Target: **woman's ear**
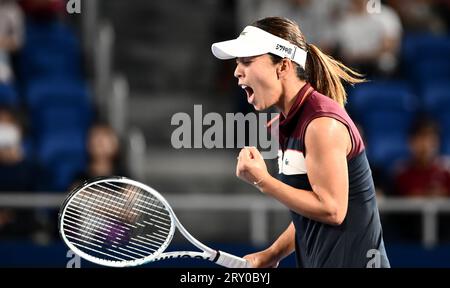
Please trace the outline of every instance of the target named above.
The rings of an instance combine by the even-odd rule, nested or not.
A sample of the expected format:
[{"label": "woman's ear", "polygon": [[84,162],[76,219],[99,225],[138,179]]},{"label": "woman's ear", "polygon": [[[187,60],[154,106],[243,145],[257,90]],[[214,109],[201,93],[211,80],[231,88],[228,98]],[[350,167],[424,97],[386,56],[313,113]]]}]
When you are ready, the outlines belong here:
[{"label": "woman's ear", "polygon": [[278,79],[286,77],[286,76],[293,67],[292,64],[291,60],[284,58],[286,59],[282,59],[277,68],[277,77]]}]

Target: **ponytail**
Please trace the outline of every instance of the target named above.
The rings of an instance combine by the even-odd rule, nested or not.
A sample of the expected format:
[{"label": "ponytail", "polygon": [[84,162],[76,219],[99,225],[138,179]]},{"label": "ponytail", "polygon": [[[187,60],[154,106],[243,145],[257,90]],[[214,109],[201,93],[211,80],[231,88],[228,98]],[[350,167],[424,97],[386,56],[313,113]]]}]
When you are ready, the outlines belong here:
[{"label": "ponytail", "polygon": [[[307,60],[305,69],[297,64],[297,77],[302,80],[308,81],[318,92],[329,97],[339,103],[342,107],[345,105],[347,97],[343,82],[353,85],[357,83],[365,82],[364,76],[349,68],[340,62],[325,54],[318,48],[314,45],[308,44],[297,23],[289,19],[278,17],[269,17],[256,21],[252,25],[284,39],[304,50],[308,52]],[[271,54],[272,60],[276,63],[282,60],[281,57]]]},{"label": "ponytail", "polygon": [[339,103],[343,108],[347,99],[347,95],[343,83],[346,82],[352,85],[359,83],[366,82],[362,75],[349,68],[342,63],[325,54],[317,47],[311,44],[307,44],[309,51],[306,66],[307,81],[318,91],[322,94],[327,96]]}]

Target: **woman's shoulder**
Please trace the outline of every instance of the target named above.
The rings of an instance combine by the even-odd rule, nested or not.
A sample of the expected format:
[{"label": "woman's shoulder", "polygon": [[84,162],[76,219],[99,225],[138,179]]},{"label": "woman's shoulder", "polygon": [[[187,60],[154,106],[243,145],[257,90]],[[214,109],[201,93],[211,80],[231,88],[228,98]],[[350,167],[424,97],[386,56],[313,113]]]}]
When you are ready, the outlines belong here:
[{"label": "woman's shoulder", "polygon": [[345,109],[338,103],[332,99],[324,95],[317,91],[314,91],[308,98],[305,102],[305,109],[304,107],[305,116],[307,116],[315,118],[321,115],[334,115],[347,121],[351,122],[351,120]]},{"label": "woman's shoulder", "polygon": [[329,97],[323,94],[318,91],[314,90],[308,98],[305,104],[306,104],[316,109],[342,109],[342,107],[335,101]]},{"label": "woman's shoulder", "polygon": [[349,130],[353,145],[350,155],[352,157],[358,154],[364,150],[364,144],[361,136],[354,122],[350,117],[344,108],[338,103],[332,99],[322,94],[315,90],[310,96],[310,98],[305,103],[305,109],[303,121],[302,134],[304,134],[308,125],[315,119],[322,117],[328,117],[337,120],[345,125]]}]

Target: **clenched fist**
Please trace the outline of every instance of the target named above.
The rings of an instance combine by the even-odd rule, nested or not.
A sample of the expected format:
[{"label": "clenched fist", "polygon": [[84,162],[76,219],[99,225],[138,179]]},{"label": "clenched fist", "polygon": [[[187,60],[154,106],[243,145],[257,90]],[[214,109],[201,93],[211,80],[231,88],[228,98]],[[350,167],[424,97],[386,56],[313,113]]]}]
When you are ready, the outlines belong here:
[{"label": "clenched fist", "polygon": [[266,178],[270,176],[268,172],[267,167],[263,158],[260,152],[254,147],[245,147],[239,152],[238,162],[236,168],[236,176],[245,181],[253,185],[257,186],[263,182]]}]

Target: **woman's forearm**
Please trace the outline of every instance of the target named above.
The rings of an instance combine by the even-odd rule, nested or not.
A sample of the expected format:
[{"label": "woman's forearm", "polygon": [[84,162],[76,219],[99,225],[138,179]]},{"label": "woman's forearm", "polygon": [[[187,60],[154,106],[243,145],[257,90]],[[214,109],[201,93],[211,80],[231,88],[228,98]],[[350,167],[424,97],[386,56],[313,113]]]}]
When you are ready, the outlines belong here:
[{"label": "woman's forearm", "polygon": [[291,254],[295,249],[295,228],[292,222],[291,222],[287,229],[283,232],[273,244],[268,248],[279,261]]},{"label": "woman's forearm", "polygon": [[257,186],[262,192],[276,199],[290,209],[295,212],[311,219],[332,225],[338,225],[343,221],[343,217],[338,213],[336,206],[334,204],[332,199],[326,199],[322,198],[315,192],[295,188],[284,183],[270,176],[265,179]]}]

